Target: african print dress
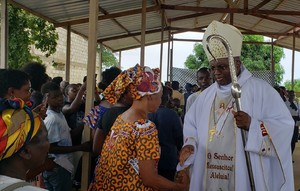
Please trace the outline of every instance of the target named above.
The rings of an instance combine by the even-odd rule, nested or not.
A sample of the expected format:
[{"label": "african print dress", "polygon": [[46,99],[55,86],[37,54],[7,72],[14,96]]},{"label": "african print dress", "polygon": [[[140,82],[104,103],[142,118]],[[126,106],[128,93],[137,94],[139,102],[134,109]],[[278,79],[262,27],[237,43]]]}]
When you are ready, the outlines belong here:
[{"label": "african print dress", "polygon": [[119,190],[126,191],[152,191],[153,189],[144,185],[141,178],[139,176],[139,170],[138,161],[143,160],[155,160],[158,162],[160,156],[159,149],[158,132],[153,122],[142,119],[135,122],[125,123],[119,115],[104,143],[100,161],[95,170],[95,179],[91,184],[89,190],[92,191],[109,191]]}]

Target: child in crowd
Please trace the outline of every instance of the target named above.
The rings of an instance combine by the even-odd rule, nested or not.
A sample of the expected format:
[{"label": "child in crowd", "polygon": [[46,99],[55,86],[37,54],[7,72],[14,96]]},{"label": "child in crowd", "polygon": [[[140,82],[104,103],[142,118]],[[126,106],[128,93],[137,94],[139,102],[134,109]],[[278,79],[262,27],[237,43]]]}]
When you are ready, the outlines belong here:
[{"label": "child in crowd", "polygon": [[84,126],[83,122],[85,106],[85,102],[83,101],[83,97],[85,93],[86,89],[86,83],[84,82],[82,86],[79,87],[77,84],[69,84],[65,89],[65,100],[64,105],[62,109],[62,111],[67,121],[68,125],[72,130],[73,133],[72,138],[72,143],[73,145],[77,145],[81,143],[82,132]]},{"label": "child in crowd", "polygon": [[48,132],[48,137],[50,145],[49,156],[54,158],[54,162],[58,165],[51,170],[43,172],[43,176],[45,183],[46,188],[51,191],[53,190],[58,191],[72,190],[72,175],[74,167],[73,166],[73,159],[72,152],[81,151],[85,151],[87,152],[91,150],[91,144],[88,142],[74,146],[72,144],[70,129],[64,116],[61,110],[63,106],[64,102],[64,98],[59,86],[52,82],[48,82],[42,86],[42,94],[49,100],[47,101],[48,105],[47,116],[44,121]]}]

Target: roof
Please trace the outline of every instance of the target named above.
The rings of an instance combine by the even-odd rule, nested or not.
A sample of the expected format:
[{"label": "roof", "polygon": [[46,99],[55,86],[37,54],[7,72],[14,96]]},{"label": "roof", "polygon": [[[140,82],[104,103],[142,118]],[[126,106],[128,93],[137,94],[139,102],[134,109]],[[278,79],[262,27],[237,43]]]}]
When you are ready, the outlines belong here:
[{"label": "roof", "polygon": [[[270,37],[274,39],[274,44],[286,48],[293,49],[293,38],[299,41],[300,19],[300,7],[299,0],[147,0],[146,19],[146,34],[145,45],[160,43],[163,29],[163,41],[168,41],[169,30],[172,34],[189,31],[204,31],[211,21],[217,20],[232,24],[241,30],[243,34],[259,34]],[[118,51],[141,47],[141,26],[142,0],[99,0],[99,9],[97,38],[99,43],[102,43],[113,51]],[[37,0],[10,0],[9,2],[53,23],[58,27],[65,27],[70,26],[72,31],[85,37],[88,37],[89,0],[49,0],[45,1]],[[300,43],[295,43],[295,50],[300,50]]]}]

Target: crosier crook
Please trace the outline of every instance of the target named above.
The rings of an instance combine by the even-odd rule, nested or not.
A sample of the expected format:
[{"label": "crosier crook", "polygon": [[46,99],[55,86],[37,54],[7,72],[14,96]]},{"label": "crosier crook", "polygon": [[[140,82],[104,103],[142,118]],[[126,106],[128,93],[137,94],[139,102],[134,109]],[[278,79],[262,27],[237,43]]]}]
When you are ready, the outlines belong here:
[{"label": "crosier crook", "polygon": [[[228,42],[225,38],[220,35],[212,34],[214,35],[209,35],[207,38],[207,49],[210,54],[214,59],[216,62],[217,60],[210,50],[209,45],[210,40],[215,39],[213,38],[220,40],[226,49],[228,55],[228,59],[230,72],[232,84],[231,89],[231,93],[233,97],[235,100],[237,111],[241,111],[241,104],[240,100],[241,94],[241,88],[237,81],[236,69],[233,56],[232,50],[229,43]],[[250,183],[251,189],[253,191],[255,191],[255,187],[251,162],[249,152],[245,151],[245,155],[247,166]],[[247,137],[246,139],[247,134],[246,130],[241,129],[241,133],[243,142],[244,149],[245,148],[246,142]]]}]

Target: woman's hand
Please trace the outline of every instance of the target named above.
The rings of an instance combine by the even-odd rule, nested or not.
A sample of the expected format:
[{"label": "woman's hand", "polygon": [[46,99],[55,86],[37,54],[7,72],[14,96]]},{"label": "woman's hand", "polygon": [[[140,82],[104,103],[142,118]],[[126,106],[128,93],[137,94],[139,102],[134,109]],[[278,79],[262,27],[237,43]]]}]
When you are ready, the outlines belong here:
[{"label": "woman's hand", "polygon": [[190,178],[189,175],[189,167],[181,171],[179,171],[176,173],[175,182],[182,184],[182,186],[181,190],[184,191],[188,191],[189,189]]}]

